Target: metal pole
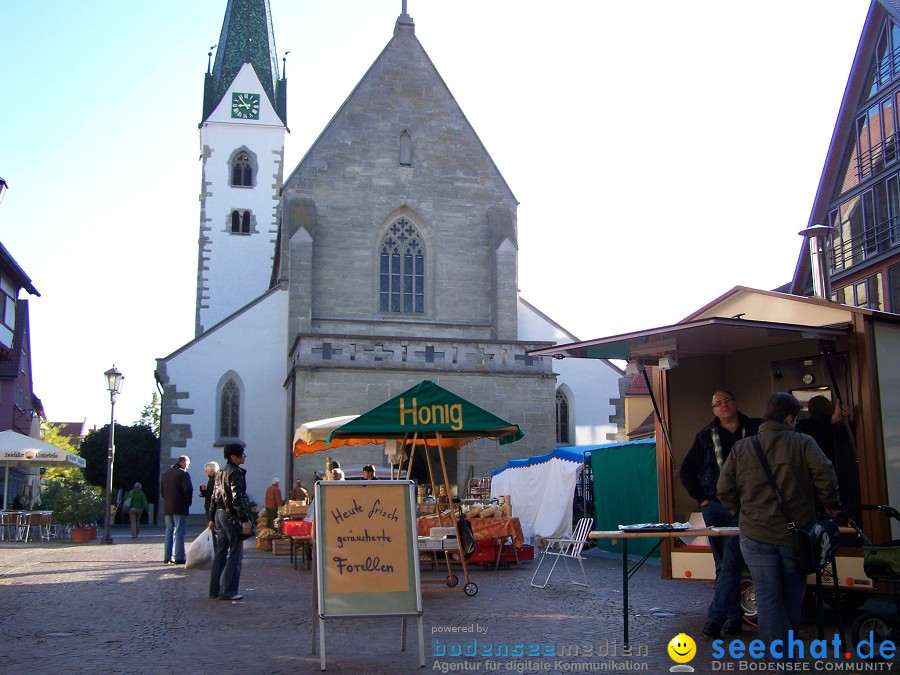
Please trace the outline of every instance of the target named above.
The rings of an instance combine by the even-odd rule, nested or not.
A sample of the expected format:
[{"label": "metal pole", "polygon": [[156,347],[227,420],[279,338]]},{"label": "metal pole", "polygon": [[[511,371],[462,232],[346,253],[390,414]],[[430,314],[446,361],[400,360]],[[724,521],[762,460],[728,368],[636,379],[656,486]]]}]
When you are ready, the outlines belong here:
[{"label": "metal pole", "polygon": [[109,430],[109,437],[108,458],[106,482],[106,505],[104,521],[104,533],[101,539],[101,544],[112,544],[113,540],[110,535],[111,513],[112,506],[111,501],[113,479],[114,445],[114,411],[116,392],[110,391],[111,405],[111,414]]}]

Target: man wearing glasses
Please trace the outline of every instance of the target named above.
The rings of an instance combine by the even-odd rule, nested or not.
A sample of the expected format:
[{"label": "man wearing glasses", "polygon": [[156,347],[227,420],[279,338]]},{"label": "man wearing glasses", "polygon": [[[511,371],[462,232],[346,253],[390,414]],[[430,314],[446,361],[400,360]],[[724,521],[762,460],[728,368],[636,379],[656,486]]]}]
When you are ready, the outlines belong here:
[{"label": "man wearing glasses", "polygon": [[[681,466],[680,477],[688,492],[698,503],[707,527],[738,526],[738,520],[718,500],[716,493],[720,470],[737,440],[757,434],[762,419],[750,418],[738,411],[734,395],[728,390],[715,391],[712,400],[713,420],[696,434],[695,440]],[[715,562],[716,578],[713,599],[708,609],[707,620],[702,632],[709,638],[719,638],[720,634],[731,635],[740,634],[742,626],[742,611],[740,605],[740,581],[744,562],[740,550],[738,537],[710,537],[709,542]]]}]

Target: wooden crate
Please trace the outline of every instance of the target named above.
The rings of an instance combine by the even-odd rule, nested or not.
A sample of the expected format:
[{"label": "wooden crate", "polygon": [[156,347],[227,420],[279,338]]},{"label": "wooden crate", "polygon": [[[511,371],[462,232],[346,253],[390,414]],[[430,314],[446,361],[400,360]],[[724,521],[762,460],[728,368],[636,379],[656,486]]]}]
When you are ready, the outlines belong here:
[{"label": "wooden crate", "polygon": [[271,540],[272,548],[273,555],[290,555],[291,551],[291,540],[289,539],[277,539]]}]

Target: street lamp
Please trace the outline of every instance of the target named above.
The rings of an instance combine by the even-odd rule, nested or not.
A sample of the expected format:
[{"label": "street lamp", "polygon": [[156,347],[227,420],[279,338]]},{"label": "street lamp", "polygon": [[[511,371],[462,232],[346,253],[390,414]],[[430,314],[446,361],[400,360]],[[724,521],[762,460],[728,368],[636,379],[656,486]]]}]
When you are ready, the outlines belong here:
[{"label": "street lamp", "polygon": [[121,392],[124,379],[124,375],[113,366],[111,369],[104,373],[107,380],[107,388],[110,394],[111,408],[111,414],[109,430],[109,440],[106,485],[106,505],[104,521],[104,533],[101,540],[101,544],[113,544],[110,534],[110,526],[112,518],[112,506],[111,502],[114,454],[114,409],[117,395]]},{"label": "street lamp", "polygon": [[0,201],[2,203],[3,197],[8,189],[8,183],[0,176]]}]

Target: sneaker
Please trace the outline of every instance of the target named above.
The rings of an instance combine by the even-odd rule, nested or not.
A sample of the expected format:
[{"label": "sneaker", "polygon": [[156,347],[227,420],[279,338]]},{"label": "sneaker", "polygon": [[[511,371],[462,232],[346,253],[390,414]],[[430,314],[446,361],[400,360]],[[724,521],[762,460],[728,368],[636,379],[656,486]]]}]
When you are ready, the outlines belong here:
[{"label": "sneaker", "polygon": [[219,600],[228,601],[237,601],[242,600],[243,596],[240,594],[236,594],[238,595],[230,596],[220,596]]},{"label": "sneaker", "polygon": [[742,619],[731,619],[726,621],[721,631],[723,635],[737,635],[742,633]]},{"label": "sneaker", "polygon": [[163,563],[165,565],[174,565],[175,563],[173,561],[169,560],[164,560]]},{"label": "sneaker", "polygon": [[720,638],[721,626],[717,623],[710,621],[708,621],[704,626],[702,630],[702,634],[707,637],[714,639]]},{"label": "sneaker", "polygon": [[182,565],[186,564],[186,560],[175,560],[173,563],[173,564],[178,565]]}]

